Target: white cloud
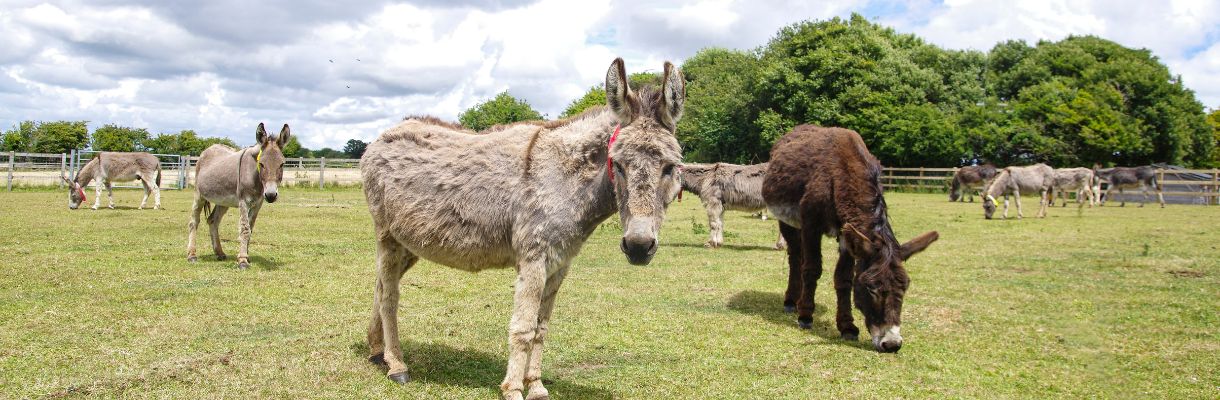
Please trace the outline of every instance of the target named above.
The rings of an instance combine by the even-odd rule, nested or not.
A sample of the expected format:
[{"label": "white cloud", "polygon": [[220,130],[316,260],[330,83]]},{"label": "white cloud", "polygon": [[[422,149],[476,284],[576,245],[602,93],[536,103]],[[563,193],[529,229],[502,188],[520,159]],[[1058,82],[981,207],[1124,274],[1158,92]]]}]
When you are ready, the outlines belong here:
[{"label": "white cloud", "polygon": [[463,110],[506,89],[554,118],[568,103],[602,80],[609,62],[618,55],[626,59],[629,72],[659,70],[664,60],[679,62],[707,46],[749,49],[765,44],[779,28],[803,20],[845,17],[853,11],[946,47],[988,49],[1001,39],[1056,40],[1071,34],[1094,34],[1134,47],[1150,48],[1210,106],[1220,106],[1220,85],[1211,78],[1220,73],[1220,3],[1176,0],[1167,3],[1046,0],[1021,2],[961,0],[892,3],[863,0],[825,2],[713,0],[683,1],[603,0],[589,1],[417,1],[413,3],[219,0],[205,3],[104,0],[9,0],[0,12],[0,126],[6,127],[22,120],[85,119],[94,127],[109,123],[144,127],[155,133],[194,129],[204,135],[224,135],[249,144],[256,123],[289,124],[307,147],[339,147],[349,138],[368,140],[407,114],[431,114],[452,120]]}]

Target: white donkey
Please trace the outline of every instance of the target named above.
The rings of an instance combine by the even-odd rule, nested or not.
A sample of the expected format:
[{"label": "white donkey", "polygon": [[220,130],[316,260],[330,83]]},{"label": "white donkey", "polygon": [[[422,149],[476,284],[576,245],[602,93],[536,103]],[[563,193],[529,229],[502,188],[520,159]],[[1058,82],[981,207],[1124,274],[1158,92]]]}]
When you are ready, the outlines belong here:
[{"label": "white donkey", "polygon": [[146,191],[138,209],[143,209],[150,194],[154,196],[154,209],[160,209],[160,192],[161,168],[159,159],[152,154],[139,152],[99,152],[84,165],[73,180],[60,176],[67,183],[69,190],[69,209],[76,209],[87,200],[83,188],[96,179],[95,192],[95,202],[91,208],[95,210],[99,207],[102,188],[106,188],[110,209],[115,208],[112,192],[112,183],[123,182],[140,181]]},{"label": "white donkey", "polygon": [[608,107],[596,107],[566,121],[528,122],[496,127],[481,135],[429,117],[413,117],[388,130],[368,146],[361,160],[363,183],[376,234],[377,274],[368,339],[372,362],[386,365],[388,378],[400,384],[410,380],[399,341],[398,306],[401,278],[420,258],[469,271],[513,266],[517,272],[513,309],[508,329],[509,352],[506,375],[500,386],[504,399],[519,400],[528,388],[529,399],[549,398],[541,374],[543,347],[558,290],[581,246],[603,221],[618,212],[624,229],[620,247],[632,265],[649,264],[658,247],[658,235],[667,206],[680,190],[676,168],[681,165],[681,150],[674,134],[685,100],[684,81],[678,69],[666,61],[660,89],[645,87],[637,94],[629,88],[622,59],[616,59],[608,70],[605,83]]},{"label": "white donkey", "polygon": [[1063,207],[1067,206],[1066,192],[1071,191],[1075,191],[1077,202],[1083,206],[1085,201],[1091,207],[1097,204],[1099,191],[1099,181],[1096,177],[1092,169],[1086,168],[1060,168],[1054,170],[1053,193],[1047,201],[1053,206],[1055,201],[1056,196],[1063,199]]},{"label": "white donkey", "polygon": [[1023,217],[1021,202],[1021,193],[1040,193],[1040,207],[1037,217],[1045,217],[1048,204],[1048,194],[1054,184],[1054,176],[1053,169],[1047,165],[1039,163],[1031,166],[1019,167],[1007,167],[1000,171],[984,191],[985,200],[983,204],[986,219],[991,219],[997,207],[995,196],[1003,195],[1004,199],[1003,217],[1007,219],[1009,204],[1008,197],[1011,193],[1015,198],[1018,219]]}]

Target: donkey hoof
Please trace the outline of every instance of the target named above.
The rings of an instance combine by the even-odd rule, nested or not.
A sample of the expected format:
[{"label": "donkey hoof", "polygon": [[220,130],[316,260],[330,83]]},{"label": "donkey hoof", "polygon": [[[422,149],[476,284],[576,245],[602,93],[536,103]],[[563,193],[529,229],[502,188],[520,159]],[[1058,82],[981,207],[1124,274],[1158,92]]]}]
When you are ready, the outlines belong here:
[{"label": "donkey hoof", "polygon": [[387,375],[388,379],[400,385],[404,385],[410,381],[410,375],[405,371],[401,372]]},{"label": "donkey hoof", "polygon": [[798,325],[800,329],[812,329],[812,318],[810,317],[801,317],[799,318],[798,319]]},{"label": "donkey hoof", "polygon": [[193,263],[198,262],[198,257],[196,256],[189,256],[187,259],[187,261]]},{"label": "donkey hoof", "polygon": [[858,334],[850,333],[842,333],[841,335],[841,339],[845,341],[848,341],[853,342],[858,341]]},{"label": "donkey hoof", "polygon": [[216,257],[218,261],[222,261],[227,259],[227,256],[224,254],[217,254]]},{"label": "donkey hoof", "polygon": [[796,311],[796,307],[791,305],[785,305],[784,308],[784,312],[787,313],[795,313]]},{"label": "donkey hoof", "polygon": [[250,266],[251,265],[247,262],[239,262],[238,264],[238,268],[241,270],[248,270]]},{"label": "donkey hoof", "polygon": [[384,358],[384,352],[368,357],[368,361],[373,364],[379,366],[386,366],[387,364]]}]

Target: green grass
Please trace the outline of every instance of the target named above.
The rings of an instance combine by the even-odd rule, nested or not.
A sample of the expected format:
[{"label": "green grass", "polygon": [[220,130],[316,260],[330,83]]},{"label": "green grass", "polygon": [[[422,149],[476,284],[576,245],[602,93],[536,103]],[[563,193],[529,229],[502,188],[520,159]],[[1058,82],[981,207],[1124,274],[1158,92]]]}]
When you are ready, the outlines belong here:
[{"label": "green grass", "polygon": [[[555,398],[979,398],[1135,397],[1214,398],[1220,396],[1220,256],[1217,246],[1219,207],[1053,208],[1046,219],[984,221],[980,204],[949,204],[942,194],[892,194],[886,196],[900,241],[934,228],[942,239],[908,264],[912,280],[903,316],[904,349],[898,354],[876,354],[866,342],[842,342],[834,329],[829,271],[820,283],[814,330],[802,332],[780,306],[787,272],[783,253],[769,249],[776,236],[774,223],[734,212],[726,214],[726,247],[716,250],[704,249],[706,219],[695,197],[671,206],[658,254],[649,267],[629,266],[619,251],[615,218],[596,231],[573,266],[558,299],[543,373]],[[372,229],[361,192],[352,189],[328,191],[287,189],[278,203],[265,206],[251,245],[253,269],[239,272],[232,261],[216,262],[201,230],[200,263],[186,263],[184,251],[190,192],[166,191],[162,211],[134,210],[140,191],[116,191],[119,210],[67,210],[64,192],[0,192],[0,398],[55,397],[206,398],[492,398],[498,395],[507,352],[506,330],[514,280],[511,268],[473,274],[424,262],[405,276],[400,316],[405,350],[414,381],[398,388],[366,360],[365,334],[374,281]],[[236,216],[230,212],[221,231],[228,254],[236,255]],[[823,245],[833,267],[832,242]]]}]

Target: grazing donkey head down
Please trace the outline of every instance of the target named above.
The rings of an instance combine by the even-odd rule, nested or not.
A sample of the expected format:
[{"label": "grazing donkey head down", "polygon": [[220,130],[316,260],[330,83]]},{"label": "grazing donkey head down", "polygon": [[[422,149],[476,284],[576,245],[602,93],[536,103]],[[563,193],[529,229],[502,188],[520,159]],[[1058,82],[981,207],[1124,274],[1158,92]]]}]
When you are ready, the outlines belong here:
[{"label": "grazing donkey head down", "polygon": [[269,136],[261,122],[256,129],[256,139],[259,150],[252,155],[256,164],[257,177],[261,181],[263,189],[262,194],[267,203],[274,203],[278,197],[278,184],[282,181],[283,169],[285,158],[282,150],[287,144],[291,135],[289,124],[284,124],[279,134],[275,136]]},{"label": "grazing donkey head down", "polygon": [[83,202],[87,201],[87,198],[83,190],[83,188],[80,184],[65,177],[61,177],[65,182],[69,191],[69,198],[68,207],[73,210],[77,209]]}]

